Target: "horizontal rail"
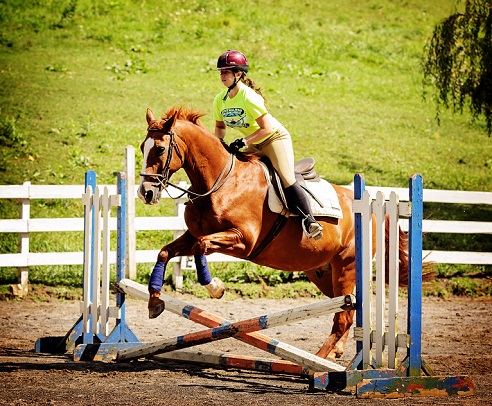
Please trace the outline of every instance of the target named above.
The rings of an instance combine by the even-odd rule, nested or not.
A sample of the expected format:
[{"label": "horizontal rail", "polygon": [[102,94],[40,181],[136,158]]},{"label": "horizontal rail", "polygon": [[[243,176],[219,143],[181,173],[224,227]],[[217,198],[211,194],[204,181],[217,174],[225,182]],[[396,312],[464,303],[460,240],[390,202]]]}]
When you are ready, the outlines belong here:
[{"label": "horizontal rail", "polygon": [[[477,204],[492,205],[492,192],[468,191],[438,190],[436,189],[423,189],[423,201],[426,202],[441,203],[464,204]],[[409,192],[408,188],[376,187],[366,186],[366,190],[368,190],[372,199],[375,199],[378,191],[382,191],[386,199],[387,199],[392,191],[396,193],[401,201],[409,201]]]},{"label": "horizontal rail", "polygon": [[[16,219],[0,219],[0,233],[54,232],[62,232],[83,231],[83,218],[33,218],[28,220]],[[423,220],[423,229],[424,233],[448,233],[471,234],[492,234],[492,222],[462,221],[432,220]],[[135,217],[135,231],[182,231],[186,229],[186,225],[183,217],[173,216],[168,217]],[[111,218],[109,222],[109,227],[111,231],[115,231],[117,226],[115,218]],[[402,219],[399,221],[403,231],[408,231],[408,220]]]},{"label": "horizontal rail", "polygon": [[[52,252],[50,253],[32,253],[24,254],[20,253],[10,254],[0,254],[0,267],[20,267],[54,265],[83,265],[83,252]],[[423,261],[447,264],[462,264],[485,265],[492,264],[492,253],[484,252],[448,251],[439,251],[423,250]],[[136,250],[136,263],[154,263],[160,250]],[[223,254],[215,253],[207,256],[208,262],[242,262],[244,260]],[[109,264],[116,264],[116,252],[111,251],[109,255]],[[189,269],[194,267],[193,257],[187,257],[187,263],[184,269]],[[174,257],[169,262],[176,263],[181,261],[180,257]]]},{"label": "horizontal rail", "polygon": [[[0,185],[0,199],[79,199],[84,190],[83,185]],[[423,197],[425,202],[463,204],[479,204],[492,205],[492,192],[472,191],[462,191],[431,189],[424,189]],[[402,188],[367,186],[366,188],[374,200],[377,191],[382,191],[387,198],[393,190],[402,201],[408,201],[409,197],[408,188]],[[183,193],[178,190],[171,188],[168,191],[172,198],[177,198]],[[116,194],[116,185],[99,185],[100,188],[107,187],[110,194]],[[134,187],[134,195],[137,196],[138,185]],[[349,189],[352,185],[344,185]]]},{"label": "horizontal rail", "polygon": [[[492,222],[465,221],[437,220],[423,220],[422,224],[424,233],[447,233],[470,234],[492,234]],[[403,231],[408,232],[408,219],[400,219],[399,223]]]},{"label": "horizontal rail", "polygon": [[422,255],[423,257],[423,262],[431,262],[445,264],[461,264],[484,265],[488,265],[492,264],[492,253],[488,252],[480,252],[458,251],[436,251],[424,250]]},{"label": "horizontal rail", "polygon": [[[30,218],[28,214],[21,219],[0,219],[0,233],[17,233],[21,236],[27,236],[31,233],[56,232],[82,232],[84,228],[83,218]],[[27,182],[23,185],[0,185],[0,199],[19,199],[28,205],[30,200],[37,199],[80,199],[84,188],[80,185],[31,185]],[[83,261],[83,254],[78,252],[37,253],[24,252],[12,254],[0,254],[0,267],[23,267],[43,265],[80,265]],[[492,222],[469,221],[423,220],[423,233],[492,234]],[[492,205],[492,192],[479,192],[424,189],[424,202],[429,202]],[[492,253],[482,252],[448,251],[424,251],[424,261],[429,262],[457,264],[492,264]],[[135,217],[133,220],[135,232],[144,231],[172,231],[181,232],[187,229],[182,216]],[[408,188],[366,187],[372,197],[380,190],[387,198],[392,191],[397,193],[401,201],[408,200]],[[135,263],[153,263],[157,256],[158,250],[135,250]],[[208,258],[212,262],[233,262],[242,260],[222,254],[214,254]],[[184,261],[175,258],[171,262],[179,262],[187,268],[193,268],[193,258],[188,258]],[[100,185],[100,189],[107,187],[110,194],[117,193],[115,185]],[[109,229],[115,231],[117,227],[115,218],[109,218]],[[400,225],[404,231],[408,231],[408,219],[400,219]],[[180,197],[181,191],[170,188],[169,193],[174,198]],[[135,197],[139,186],[134,186]],[[180,186],[186,188],[186,184],[182,182]],[[179,199],[180,205],[186,199]],[[170,198],[164,194],[162,198]],[[112,264],[117,260],[112,259]]]},{"label": "horizontal rail", "polygon": [[[23,185],[0,185],[0,199],[80,199],[82,194],[85,192],[83,185],[32,185],[27,184]],[[171,188],[166,192],[170,195],[163,194],[162,198],[178,198],[183,193],[176,189]],[[107,187],[109,194],[117,194],[116,185],[97,185],[102,190]],[[138,185],[134,187],[134,196],[137,196]],[[179,187],[187,188],[186,184],[182,186]]]},{"label": "horizontal rail", "polygon": [[[33,253],[31,252],[26,254],[21,253],[7,254],[0,254],[0,267],[24,267],[35,266],[58,265],[82,265],[84,256],[83,252],[57,252]],[[136,255],[137,263],[155,263],[159,250],[137,250]],[[223,254],[215,253],[207,256],[208,262],[237,262],[243,260]],[[111,265],[116,263],[116,251],[110,251],[108,261]],[[175,257],[168,262],[175,263],[180,262],[180,257]]]}]

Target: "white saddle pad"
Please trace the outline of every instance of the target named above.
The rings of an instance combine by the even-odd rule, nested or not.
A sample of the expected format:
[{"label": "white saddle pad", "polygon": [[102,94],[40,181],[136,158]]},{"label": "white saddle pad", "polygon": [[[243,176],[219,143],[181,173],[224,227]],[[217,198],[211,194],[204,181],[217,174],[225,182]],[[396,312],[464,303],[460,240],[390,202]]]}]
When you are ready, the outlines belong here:
[{"label": "white saddle pad", "polygon": [[[316,198],[319,201],[315,201],[309,193],[307,193],[309,200],[313,216],[324,216],[342,219],[343,215],[340,205],[337,194],[334,188],[330,183],[323,179],[319,179],[319,181],[305,182],[306,186]],[[277,213],[284,213],[285,211],[284,205],[277,195],[273,186],[269,180],[268,170],[265,165],[262,165],[268,182],[268,204],[271,211]]]}]

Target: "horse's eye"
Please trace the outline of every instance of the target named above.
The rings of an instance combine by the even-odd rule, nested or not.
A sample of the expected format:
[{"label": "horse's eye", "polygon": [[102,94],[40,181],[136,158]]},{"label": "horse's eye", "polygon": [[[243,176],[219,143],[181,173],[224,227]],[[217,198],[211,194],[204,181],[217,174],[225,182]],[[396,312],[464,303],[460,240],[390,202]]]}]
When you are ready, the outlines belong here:
[{"label": "horse's eye", "polygon": [[156,146],[156,148],[155,152],[157,156],[161,156],[165,153],[166,147],[162,146]]}]

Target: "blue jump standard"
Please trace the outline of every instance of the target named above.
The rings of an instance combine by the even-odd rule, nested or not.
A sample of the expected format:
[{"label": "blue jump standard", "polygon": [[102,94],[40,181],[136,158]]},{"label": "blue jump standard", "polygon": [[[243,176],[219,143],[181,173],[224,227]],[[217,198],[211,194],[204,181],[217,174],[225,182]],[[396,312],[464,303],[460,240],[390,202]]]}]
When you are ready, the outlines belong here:
[{"label": "blue jump standard", "polygon": [[[35,352],[52,353],[64,353],[73,350],[77,355],[77,359],[86,360],[93,359],[95,354],[99,352],[101,347],[113,348],[113,352],[141,343],[126,323],[125,312],[125,293],[116,292],[116,304],[120,311],[119,318],[116,319],[116,325],[109,335],[87,333],[83,331],[83,317],[79,318],[65,336],[45,337],[39,338],[35,343]],[[126,176],[124,172],[118,173],[117,192],[121,197],[121,203],[117,210],[117,252],[116,279],[117,283],[125,277],[126,233]],[[93,286],[92,281],[95,272],[94,265],[94,221],[95,213],[92,209],[92,235],[90,272],[91,276],[90,286]],[[94,192],[96,185],[96,173],[88,170],[85,175],[85,183],[84,192],[88,186]],[[84,295],[89,294],[91,303],[94,303],[95,296],[91,288],[90,292],[83,292]],[[91,332],[94,321],[89,314],[89,328]],[[90,231],[84,229],[84,233]]]},{"label": "blue jump standard", "polygon": [[[345,371],[339,372],[315,373],[310,382],[310,390],[338,391],[348,388],[356,388],[356,397],[361,398],[392,398],[414,396],[435,396],[470,395],[474,393],[474,382],[467,376],[432,376],[432,371],[421,357],[422,311],[422,231],[423,209],[423,183],[421,175],[413,175],[409,181],[409,193],[411,205],[411,216],[409,220],[409,271],[407,333],[410,338],[407,350],[407,356],[396,369],[362,369],[362,341],[357,341],[356,355]],[[362,215],[356,212],[355,217],[356,266],[356,327],[362,327],[363,314],[362,310],[363,296],[362,292],[363,258]],[[365,189],[365,181],[362,174],[357,174],[354,178],[354,200],[361,200]],[[421,371],[426,375],[421,377]]]}]

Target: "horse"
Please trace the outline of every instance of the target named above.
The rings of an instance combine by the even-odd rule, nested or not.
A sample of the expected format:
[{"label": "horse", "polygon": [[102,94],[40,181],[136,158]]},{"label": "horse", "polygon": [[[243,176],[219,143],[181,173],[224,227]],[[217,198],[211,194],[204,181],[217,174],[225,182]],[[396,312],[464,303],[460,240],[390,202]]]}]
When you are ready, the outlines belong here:
[{"label": "horse", "polygon": [[[316,218],[323,225],[323,237],[317,240],[307,238],[304,234],[299,217],[288,216],[282,228],[271,238],[272,231],[278,223],[279,214],[274,213],[269,209],[267,201],[267,182],[264,171],[258,157],[240,153],[230,154],[226,144],[209,131],[199,119],[205,115],[196,111],[179,107],[171,107],[162,118],[156,119],[151,109],[147,109],[146,118],[148,126],[146,137],[140,147],[143,154],[143,163],[138,195],[144,203],[150,205],[158,203],[163,190],[171,184],[169,180],[173,173],[183,168],[192,186],[187,191],[189,199],[186,205],[184,217],[188,229],[182,235],[160,250],[157,261],[165,266],[171,258],[178,256],[207,255],[216,252],[251,261],[257,264],[285,271],[303,271],[323,294],[332,298],[354,293],[356,279],[355,260],[354,216],[352,211],[353,191],[333,184],[343,213],[342,219],[323,217]],[[331,333],[316,354],[323,358],[338,358],[342,356],[354,315],[354,309],[348,309],[334,314]],[[407,275],[408,263],[405,235],[400,228],[399,266],[402,279]],[[375,222],[373,222],[373,246],[375,250]]]}]

